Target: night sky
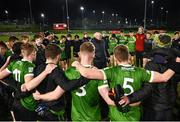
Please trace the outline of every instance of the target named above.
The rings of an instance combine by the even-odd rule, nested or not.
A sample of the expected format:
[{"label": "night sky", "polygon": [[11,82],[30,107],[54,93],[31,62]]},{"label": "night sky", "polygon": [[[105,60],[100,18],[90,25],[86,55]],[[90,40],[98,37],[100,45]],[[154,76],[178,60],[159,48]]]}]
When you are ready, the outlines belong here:
[{"label": "night sky", "polygon": [[[69,8],[70,18],[72,19],[76,19],[81,16],[80,6],[83,5],[85,9],[85,13],[87,16],[91,15],[93,10],[97,10],[96,11],[97,16],[101,16],[101,13],[104,9],[105,13],[105,17],[109,16],[113,13],[118,13],[120,16],[129,18],[133,18],[142,19],[144,15],[144,0],[68,0],[69,2]],[[63,13],[63,9],[65,5],[65,0],[31,0],[32,2],[32,6],[33,16],[37,22],[40,18],[40,13],[44,12],[46,16],[46,20],[50,22],[50,23],[63,21],[66,16],[65,11]],[[0,19],[6,18],[5,17],[4,10],[8,10],[9,12],[9,18],[12,19],[21,19],[29,17],[29,7],[28,0],[0,0]],[[180,5],[179,0],[153,0],[155,1],[154,10],[154,14],[155,18],[158,18],[159,16],[160,7],[163,6],[164,8],[164,14],[167,9],[169,11],[168,16],[169,21],[172,23],[179,23],[180,21]],[[147,12],[147,16],[151,18],[151,12],[152,8],[151,4],[151,0],[148,0]]]}]

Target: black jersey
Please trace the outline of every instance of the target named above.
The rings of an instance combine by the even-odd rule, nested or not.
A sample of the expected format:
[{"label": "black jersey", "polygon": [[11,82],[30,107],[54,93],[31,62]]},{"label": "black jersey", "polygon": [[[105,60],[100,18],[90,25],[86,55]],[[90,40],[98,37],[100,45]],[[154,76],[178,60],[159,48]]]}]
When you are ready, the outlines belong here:
[{"label": "black jersey", "polygon": [[[87,83],[89,80],[85,79],[87,78],[81,77],[80,78],[75,80],[71,80],[71,81],[67,79],[63,70],[58,67],[54,69],[51,74],[47,75],[47,76],[41,83],[37,88],[37,90],[42,94],[46,94],[44,93],[50,92],[54,90],[55,90],[56,87],[59,86],[66,91],[73,89],[71,88],[76,88],[81,86]],[[65,105],[64,101],[64,97],[62,97],[59,99],[54,101],[46,102],[44,100],[43,104],[44,102],[49,108],[50,106],[50,109],[54,110],[58,111],[56,110],[64,109]],[[43,64],[39,66],[35,69],[34,73],[35,75],[35,77],[42,73],[44,70],[46,66],[46,64]]]}]

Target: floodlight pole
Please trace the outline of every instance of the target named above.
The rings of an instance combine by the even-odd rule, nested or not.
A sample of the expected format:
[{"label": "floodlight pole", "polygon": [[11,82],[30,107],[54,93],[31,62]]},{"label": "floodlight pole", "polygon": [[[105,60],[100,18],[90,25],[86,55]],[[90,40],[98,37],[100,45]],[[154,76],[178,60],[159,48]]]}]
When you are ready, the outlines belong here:
[{"label": "floodlight pole", "polygon": [[68,0],[66,0],[66,14],[67,18],[66,19],[67,23],[68,33],[70,30],[70,25],[69,18],[70,20],[69,16],[68,5]]},{"label": "floodlight pole", "polygon": [[144,29],[146,29],[146,22],[147,10],[147,0],[145,0],[145,4],[144,15]]},{"label": "floodlight pole", "polygon": [[32,9],[31,4],[31,0],[29,0],[29,6],[30,18],[30,23],[31,25],[33,21],[32,14]]}]

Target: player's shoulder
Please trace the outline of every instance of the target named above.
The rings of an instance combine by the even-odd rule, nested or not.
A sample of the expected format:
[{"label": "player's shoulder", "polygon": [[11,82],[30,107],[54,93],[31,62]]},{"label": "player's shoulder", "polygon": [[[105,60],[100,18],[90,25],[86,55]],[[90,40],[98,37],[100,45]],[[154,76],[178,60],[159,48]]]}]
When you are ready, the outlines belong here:
[{"label": "player's shoulder", "polygon": [[70,67],[65,71],[65,75],[70,79],[76,79],[80,78],[80,74],[79,71],[77,71],[75,67]]},{"label": "player's shoulder", "polygon": [[23,66],[31,67],[35,67],[35,64],[33,62],[27,61],[20,61],[25,65]]},{"label": "player's shoulder", "polygon": [[135,71],[141,73],[145,73],[145,72],[149,74],[151,71],[140,67],[135,67]]}]

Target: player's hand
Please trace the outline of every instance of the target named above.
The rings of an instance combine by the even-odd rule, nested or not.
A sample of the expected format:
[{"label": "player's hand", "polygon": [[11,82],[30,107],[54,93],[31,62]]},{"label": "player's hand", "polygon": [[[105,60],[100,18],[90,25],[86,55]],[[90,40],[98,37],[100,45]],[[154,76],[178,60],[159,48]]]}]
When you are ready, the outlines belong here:
[{"label": "player's hand", "polygon": [[129,104],[129,100],[127,96],[125,96],[121,97],[121,100],[119,102],[119,104],[123,107]]},{"label": "player's hand", "polygon": [[36,100],[40,100],[40,96],[39,98],[40,94],[37,90],[35,91],[37,92],[33,93],[33,98]]},{"label": "player's hand", "polygon": [[22,84],[21,87],[21,91],[24,92],[28,91],[25,84]]},{"label": "player's hand", "polygon": [[44,71],[46,74],[50,74],[57,66],[58,65],[52,64],[48,64],[45,69]]},{"label": "player's hand", "polygon": [[177,63],[180,63],[180,57],[177,57],[176,60]]},{"label": "player's hand", "polygon": [[72,66],[77,68],[80,63],[77,61],[75,61],[71,64]]}]

